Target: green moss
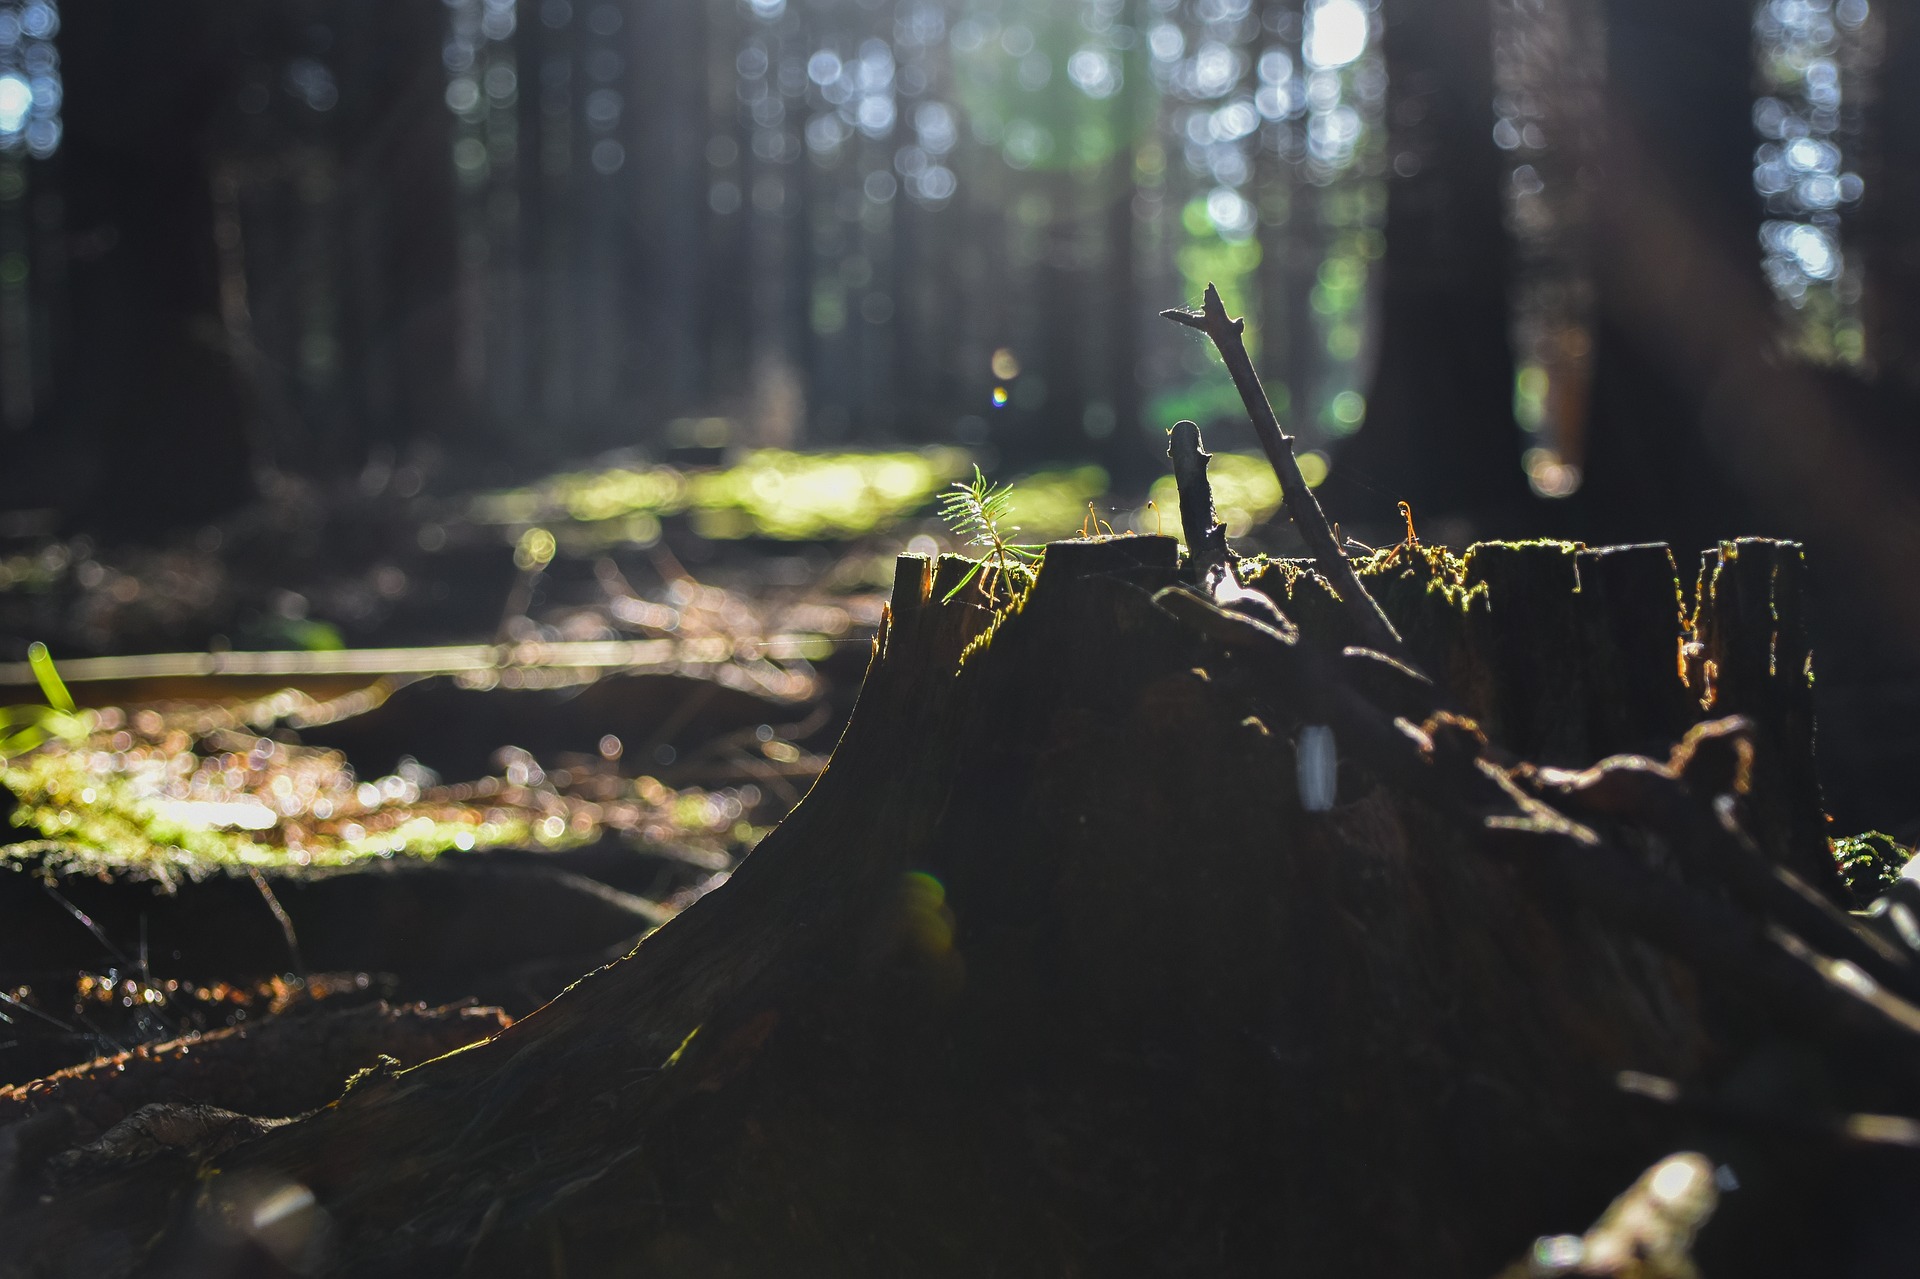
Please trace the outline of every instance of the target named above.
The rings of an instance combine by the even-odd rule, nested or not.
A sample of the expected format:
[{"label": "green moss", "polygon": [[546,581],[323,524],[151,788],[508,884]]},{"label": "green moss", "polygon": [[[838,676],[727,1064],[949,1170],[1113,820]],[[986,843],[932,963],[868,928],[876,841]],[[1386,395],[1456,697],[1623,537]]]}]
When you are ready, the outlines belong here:
[{"label": "green moss", "polygon": [[737,802],[696,789],[674,790],[651,778],[625,779],[608,772],[568,776],[568,788],[557,787],[529,758],[510,765],[505,775],[445,787],[420,774],[361,781],[336,751],[281,742],[259,734],[289,710],[314,705],[296,693],[229,706],[191,704],[127,715],[115,708],[78,712],[79,729],[0,763],[0,784],[14,796],[13,824],[36,838],[0,848],[0,859],[66,871],[130,872],[167,880],[235,869],[324,870],[389,857],[430,857],[446,851],[507,847],[560,848],[616,833],[638,843],[669,842],[702,854],[717,865],[758,836]]},{"label": "green moss", "polygon": [[519,528],[530,525],[549,525],[560,544],[573,551],[589,550],[625,542],[649,543],[659,536],[661,517],[687,515],[702,535],[725,540],[757,536],[786,540],[846,539],[881,530],[927,506],[942,486],[966,473],[970,459],[958,449],[929,449],[916,452],[805,454],[779,450],[756,450],[728,468],[693,472],[670,466],[632,466],[557,475],[525,488],[484,495],[474,500],[468,514],[476,523]]},{"label": "green moss", "polygon": [[1914,854],[1914,849],[1900,844],[1890,836],[1878,831],[1870,831],[1859,835],[1833,838],[1830,842],[1832,854],[1845,882],[1857,903],[1864,906],[1883,894],[1899,880],[1903,869]]},{"label": "green moss", "polygon": [[986,628],[966,645],[959,658],[958,669],[963,669],[974,654],[987,650],[1003,623],[1022,612],[1037,580],[1037,573],[1027,569],[1021,577],[1013,580],[1008,587],[1010,594],[1007,603],[993,610],[993,615]]}]

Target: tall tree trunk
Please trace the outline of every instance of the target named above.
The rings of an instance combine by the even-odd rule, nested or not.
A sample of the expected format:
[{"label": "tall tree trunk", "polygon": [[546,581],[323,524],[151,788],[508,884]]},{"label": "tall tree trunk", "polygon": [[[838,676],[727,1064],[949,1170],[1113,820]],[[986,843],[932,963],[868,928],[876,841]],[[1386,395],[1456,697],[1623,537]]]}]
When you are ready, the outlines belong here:
[{"label": "tall tree trunk", "polygon": [[1520,464],[1520,438],[1512,416],[1513,367],[1508,338],[1510,250],[1503,223],[1504,161],[1492,138],[1492,37],[1489,5],[1466,0],[1443,3],[1387,2],[1383,17],[1388,76],[1389,177],[1380,355],[1362,431],[1336,455],[1336,475],[1371,486],[1356,493],[1342,484],[1333,490],[1341,517],[1377,526],[1395,521],[1394,502],[1403,498],[1424,515],[1461,517],[1476,531],[1513,531],[1531,504]]},{"label": "tall tree trunk", "polygon": [[419,6],[362,3],[344,7],[335,24],[355,81],[342,96],[343,182],[340,202],[348,218],[347,250],[352,266],[341,366],[350,384],[348,425],[358,454],[378,445],[402,448],[414,440],[439,438],[461,415],[454,399],[454,293],[456,288],[455,199],[451,158],[451,116],[444,104],[445,80],[438,59],[447,28],[443,11]]},{"label": "tall tree trunk", "polygon": [[1876,20],[1883,24],[1883,54],[1867,130],[1875,164],[1867,171],[1865,195],[1858,214],[1855,241],[1863,252],[1866,273],[1864,302],[1868,363],[1909,403],[1920,398],[1920,98],[1909,90],[1920,73],[1920,12],[1912,4],[1875,5]]},{"label": "tall tree trunk", "polygon": [[[1596,204],[1598,321],[1590,450],[1574,517],[1582,533],[1599,538],[1661,538],[1685,545],[1708,542],[1724,528],[1751,529],[1753,507],[1730,480],[1726,456],[1709,442],[1710,418],[1729,416],[1723,380],[1741,365],[1766,359],[1776,337],[1771,302],[1759,272],[1759,208],[1750,173],[1755,140],[1751,118],[1753,61],[1750,5],[1744,0],[1710,0],[1678,8],[1649,0],[1612,0],[1608,7],[1609,137]],[[1723,349],[1713,362],[1680,355],[1689,343],[1719,344]]]},{"label": "tall tree trunk", "polygon": [[220,306],[209,154],[213,119],[225,103],[234,67],[226,58],[224,9],[196,4],[159,7],[113,1],[69,7],[63,14],[64,134],[62,146],[68,234],[86,246],[69,265],[72,334],[57,367],[58,396],[42,429],[60,433],[79,445],[72,463],[96,468],[97,488],[68,481],[66,495],[87,502],[85,517],[96,526],[152,530],[200,520],[246,499],[250,491],[249,407],[225,339]]}]

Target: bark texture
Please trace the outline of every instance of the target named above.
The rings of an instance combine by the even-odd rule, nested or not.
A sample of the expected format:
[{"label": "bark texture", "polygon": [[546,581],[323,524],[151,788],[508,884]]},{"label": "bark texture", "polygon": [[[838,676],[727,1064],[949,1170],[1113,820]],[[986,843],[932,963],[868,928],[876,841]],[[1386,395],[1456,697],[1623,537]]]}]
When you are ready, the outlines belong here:
[{"label": "bark texture", "polygon": [[[484,1043],[407,1071],[373,1073],[318,1115],[255,1133],[210,1164],[193,1142],[51,1177],[48,1198],[10,1204],[3,1273],[265,1273],[782,1275],[1493,1274],[1543,1231],[1579,1229],[1625,1184],[1688,1136],[1692,1118],[1618,1089],[1618,1071],[1705,1082],[1796,1027],[1642,941],[1525,856],[1495,856],[1460,820],[1346,757],[1333,810],[1307,812],[1294,781],[1302,713],[1247,655],[1154,601],[1179,575],[1170,538],[1054,543],[1025,602],[996,615],[972,586],[946,601],[967,562],[904,557],[864,691],[831,765],[804,801],[731,878],[635,949]],[[1476,548],[1461,579],[1416,547],[1374,565],[1367,578],[1421,662],[1508,748],[1554,763],[1668,743],[1703,711],[1681,676],[1681,598],[1666,549],[1542,546]],[[1255,578],[1331,661],[1340,657],[1342,614],[1323,584],[1297,564]],[[1411,697],[1402,668],[1374,663],[1376,704]],[[1751,616],[1727,613],[1726,652],[1752,646]],[[1808,740],[1790,725],[1756,739],[1762,754]],[[1810,776],[1810,757],[1780,757],[1782,777]],[[1433,768],[1451,739],[1428,721]]]}]

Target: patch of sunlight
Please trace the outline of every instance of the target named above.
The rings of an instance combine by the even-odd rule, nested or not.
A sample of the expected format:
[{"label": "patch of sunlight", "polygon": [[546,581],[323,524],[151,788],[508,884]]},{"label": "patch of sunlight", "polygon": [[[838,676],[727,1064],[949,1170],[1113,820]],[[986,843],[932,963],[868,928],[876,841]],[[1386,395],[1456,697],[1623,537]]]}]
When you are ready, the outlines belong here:
[{"label": "patch of sunlight", "polygon": [[1088,520],[1088,504],[1106,496],[1110,480],[1105,470],[1097,466],[1085,466],[1068,470],[1039,472],[1014,481],[1010,486],[1010,517],[1022,540],[1038,541],[1077,536]]},{"label": "patch of sunlight", "polygon": [[638,843],[670,842],[721,868],[760,832],[741,828],[746,805],[730,791],[673,790],[651,777],[623,778],[612,768],[544,773],[526,752],[512,751],[501,775],[448,786],[409,760],[392,776],[360,781],[340,752],[263,737],[289,708],[314,712],[322,705],[291,691],[252,703],[183,703],[162,708],[80,710],[62,733],[0,762],[0,783],[15,799],[12,823],[40,838],[0,847],[0,857],[85,870],[127,870],[165,880],[249,867],[328,869],[372,859],[499,847],[563,848],[614,834]]},{"label": "patch of sunlight", "polygon": [[[1207,472],[1212,485],[1217,519],[1226,526],[1228,537],[1239,537],[1277,512],[1282,502],[1280,484],[1265,456],[1258,453],[1214,453]],[[1154,510],[1143,508],[1133,513],[1132,526],[1135,531],[1170,535],[1185,540],[1180,524],[1178,490],[1172,476],[1164,476],[1155,482],[1149,494]],[[1327,474],[1324,459],[1317,454],[1307,454],[1300,459],[1303,476],[1311,487]]]},{"label": "patch of sunlight", "polygon": [[773,449],[749,452],[734,466],[711,470],[689,470],[667,465],[617,467],[557,475],[525,488],[484,495],[474,500],[469,515],[476,523],[517,528],[537,526],[568,550],[589,551],[623,543],[649,544],[659,537],[661,517],[687,515],[702,535],[726,540],[757,536],[785,540],[845,540],[880,531],[928,506],[941,487],[965,474],[971,459],[960,449],[934,448],[913,452],[806,454]]}]

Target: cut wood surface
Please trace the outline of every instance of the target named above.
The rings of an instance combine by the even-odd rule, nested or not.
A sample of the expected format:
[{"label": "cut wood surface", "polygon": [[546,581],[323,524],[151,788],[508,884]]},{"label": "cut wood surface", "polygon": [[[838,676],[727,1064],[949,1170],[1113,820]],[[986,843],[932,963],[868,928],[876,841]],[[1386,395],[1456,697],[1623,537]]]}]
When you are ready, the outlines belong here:
[{"label": "cut wood surface", "polygon": [[[1055,542],[1025,601],[998,612],[973,587],[947,598],[968,562],[904,557],[864,690],[831,764],[806,798],[730,878],[639,946],[484,1043],[407,1070],[374,1072],[317,1115],[258,1129],[198,1118],[170,1145],[159,1112],[82,1158],[23,1172],[0,1216],[6,1274],[614,1275],[1493,1275],[1542,1234],[1581,1229],[1646,1168],[1684,1147],[1744,1166],[1753,1189],[1715,1225],[1742,1274],[1802,1274],[1913,1183],[1905,1164],[1852,1183],[1837,1111],[1911,1107],[1917,1042],[1902,956],[1875,950],[1815,887],[1786,906],[1765,872],[1744,897],[1711,879],[1712,856],[1766,857],[1819,882],[1801,822],[1818,809],[1810,749],[1779,661],[1753,694],[1744,653],[1793,654],[1790,604],[1706,609],[1713,629],[1690,631],[1666,548],[1476,547],[1461,564],[1421,546],[1377,557],[1362,574],[1430,681],[1353,645],[1351,614],[1304,565],[1281,562],[1247,575],[1300,630],[1289,636],[1188,592],[1171,538]],[[1294,740],[1307,724],[1332,725],[1340,757],[1332,810],[1302,805]],[[1768,559],[1767,591],[1793,590],[1790,548],[1743,542],[1719,551],[1719,569]],[[1716,664],[1710,694],[1682,662],[1690,642]],[[1732,843],[1692,858],[1707,819]],[[1754,718],[1693,732],[1733,708]],[[1574,773],[1624,750],[1643,757]]]}]

